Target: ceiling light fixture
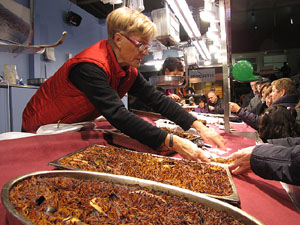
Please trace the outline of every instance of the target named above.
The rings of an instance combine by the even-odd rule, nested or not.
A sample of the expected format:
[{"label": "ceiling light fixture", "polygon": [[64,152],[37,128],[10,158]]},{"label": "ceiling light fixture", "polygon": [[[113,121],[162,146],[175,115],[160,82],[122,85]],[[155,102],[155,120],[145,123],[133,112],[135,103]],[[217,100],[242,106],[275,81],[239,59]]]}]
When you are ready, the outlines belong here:
[{"label": "ceiling light fixture", "polygon": [[208,60],[204,62],[205,67],[206,66],[211,65],[211,61],[209,60]]},{"label": "ceiling light fixture", "polygon": [[169,5],[177,17],[187,33],[190,38],[197,38],[201,37],[201,34],[187,4],[185,0],[166,0]]},{"label": "ceiling light fixture", "polygon": [[201,20],[208,22],[216,20],[215,19],[215,13],[212,9],[212,4],[211,0],[205,0],[204,3],[204,11],[202,11],[200,12],[200,16]]},{"label": "ceiling light fixture", "polygon": [[210,25],[207,32],[206,33],[207,38],[211,40],[214,40],[220,38],[220,30],[219,26],[216,21],[212,21],[211,20]]},{"label": "ceiling light fixture", "polygon": [[124,2],[121,0],[99,0],[101,1],[105,4],[109,3],[110,4],[112,5],[117,4],[121,4]]},{"label": "ceiling light fixture", "polygon": [[214,45],[209,45],[209,52],[212,54],[217,52],[218,50],[219,52],[219,47],[218,47]]},{"label": "ceiling light fixture", "polygon": [[206,57],[201,47],[200,46],[199,42],[197,41],[193,41],[192,43],[200,54],[203,59],[206,59]]},{"label": "ceiling light fixture", "polygon": [[201,36],[200,30],[199,29],[188,6],[185,0],[166,0],[166,1],[179,20],[185,30],[190,38],[193,40],[192,42],[201,56],[204,60],[210,59],[210,54],[206,54],[207,52],[210,53],[209,52],[205,43],[201,40],[204,43],[199,43],[199,41],[198,41]]},{"label": "ceiling light fixture", "polygon": [[210,53],[204,41],[203,40],[199,40],[201,41],[197,41],[199,42],[202,49],[203,49],[204,53],[206,56],[207,57],[203,59],[209,59],[210,61],[211,57]]}]

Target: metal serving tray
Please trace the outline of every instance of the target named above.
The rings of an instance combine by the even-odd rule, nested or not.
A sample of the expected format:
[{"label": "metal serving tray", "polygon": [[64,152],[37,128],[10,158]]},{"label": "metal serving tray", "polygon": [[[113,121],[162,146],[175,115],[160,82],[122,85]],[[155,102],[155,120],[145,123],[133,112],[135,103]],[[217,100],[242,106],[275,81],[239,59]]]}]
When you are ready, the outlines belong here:
[{"label": "metal serving tray", "polygon": [[152,119],[153,121],[157,121],[155,120],[166,118],[164,117],[160,114],[158,113],[145,111],[141,110],[131,109],[132,112],[137,115],[141,117],[145,116],[146,117]]},{"label": "metal serving tray", "polygon": [[104,139],[111,145],[119,147],[123,147],[129,149],[141,152],[148,153],[166,155],[166,156],[171,155],[175,153],[176,152],[172,150],[162,151],[159,147],[156,151],[146,145],[142,144],[138,141],[134,139],[131,138],[118,130],[114,129],[115,130],[104,129]]},{"label": "metal serving tray", "polygon": [[179,86],[183,84],[185,79],[185,76],[179,75],[163,75],[159,76],[151,76],[149,79],[150,83],[153,85],[164,87],[175,86]]},{"label": "metal serving tray", "polygon": [[[241,205],[238,193],[235,185],[230,172],[227,165],[219,165],[217,166],[222,166],[225,170],[227,174],[232,190],[232,194],[227,196],[222,196],[203,193],[201,193],[211,197],[227,202],[235,206],[240,207]],[[49,162],[49,165],[52,166],[62,169],[75,170],[82,170],[77,168],[67,166],[62,164],[61,162],[62,160],[80,152],[83,152],[90,147],[93,146],[106,147],[102,145],[92,145],[87,147],[61,157],[56,160]],[[160,157],[165,159],[168,157],[159,155],[148,153],[138,152],[138,154],[149,154],[153,156],[154,157]],[[182,159],[171,157],[172,159],[177,160],[185,160],[183,159]],[[126,150],[129,151],[131,150]]]},{"label": "metal serving tray", "polygon": [[[143,144],[142,144],[136,140],[131,138],[123,133],[116,129],[101,129],[105,131],[104,135],[104,139],[111,145],[128,148],[129,149],[141,152],[145,152],[150,153],[163,155],[168,156],[176,153],[176,152],[172,150],[162,151],[161,147],[156,150],[154,150],[147,146]],[[204,143],[198,140],[202,139],[201,136],[193,134],[192,132],[184,132],[185,134],[189,134],[194,136],[188,140],[192,141],[200,147],[202,147],[200,143]],[[173,130],[176,132],[181,132],[179,127],[177,125],[174,129],[170,127],[164,127],[160,126],[157,124],[158,127],[163,128],[170,128],[168,129]]]},{"label": "metal serving tray", "polygon": [[231,216],[239,220],[245,224],[254,225],[258,225],[264,224],[258,220],[240,209],[222,201],[206,196],[206,195],[194,192],[184,189],[169,185],[147,180],[124,176],[101,173],[90,172],[82,171],[70,171],[62,170],[60,171],[41,171],[32,173],[17,177],[13,179],[6,183],[2,189],[1,196],[2,201],[5,207],[8,212],[7,217],[9,224],[19,225],[24,224],[34,224],[26,218],[19,213],[14,207],[9,198],[9,194],[11,189],[20,182],[30,178],[39,176],[42,177],[68,177],[86,180],[92,180],[96,179],[100,180],[119,184],[132,185],[140,185],[141,187],[145,187],[151,190],[166,192],[171,195],[179,196],[184,197],[191,201],[201,203],[209,207],[213,208],[217,210],[222,210],[227,212]]}]

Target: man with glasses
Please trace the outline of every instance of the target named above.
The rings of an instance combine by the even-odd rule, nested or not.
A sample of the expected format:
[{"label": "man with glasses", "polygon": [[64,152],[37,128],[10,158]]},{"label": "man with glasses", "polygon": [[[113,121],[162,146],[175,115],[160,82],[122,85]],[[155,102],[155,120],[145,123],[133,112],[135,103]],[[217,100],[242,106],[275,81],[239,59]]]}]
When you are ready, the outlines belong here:
[{"label": "man with glasses", "polygon": [[102,40],[81,52],[69,60],[51,77],[42,85],[27,105],[23,113],[23,131],[34,132],[42,125],[54,123],[73,123],[93,120],[102,115],[116,128],[127,135],[154,149],[160,148],[165,149],[169,147],[188,159],[207,161],[207,159],[201,150],[193,143],[177,136],[173,136],[144,120],[126,109],[121,99],[127,92],[150,106],[157,112],[181,126],[185,130],[194,127],[199,131],[202,138],[210,143],[225,149],[224,139],[214,131],[208,128],[195,118],[189,114],[171,99],[165,96],[148,83],[145,79],[137,70],[144,56],[147,56],[151,41],[155,36],[155,26],[148,17],[132,9],[122,7],[111,12],[108,16],[106,21],[108,34],[108,40]]}]

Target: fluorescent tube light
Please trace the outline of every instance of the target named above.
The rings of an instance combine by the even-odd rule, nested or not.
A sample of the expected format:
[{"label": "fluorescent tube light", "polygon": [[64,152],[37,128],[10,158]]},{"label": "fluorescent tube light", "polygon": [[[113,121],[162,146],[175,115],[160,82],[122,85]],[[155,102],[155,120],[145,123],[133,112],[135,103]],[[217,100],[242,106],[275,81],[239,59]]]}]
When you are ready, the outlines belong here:
[{"label": "fluorescent tube light", "polygon": [[187,33],[190,38],[197,38],[201,37],[201,34],[190,10],[185,0],[166,0],[168,4],[171,8],[177,17]]},{"label": "fluorescent tube light", "polygon": [[201,20],[206,21],[204,22],[209,22],[215,20],[215,16],[213,11],[202,11],[201,10],[200,15]]},{"label": "fluorescent tube light", "polygon": [[206,59],[211,59],[211,57],[207,47],[203,40],[198,41],[201,36],[200,30],[199,29],[188,6],[186,2],[186,0],[166,0],[168,4],[171,8],[175,14],[186,31],[189,37],[195,41],[191,42],[194,44],[197,50],[203,59],[208,60]]},{"label": "fluorescent tube light", "polygon": [[215,13],[212,9],[212,4],[211,0],[204,0],[204,11],[200,12],[200,16],[201,20],[208,22],[216,20],[215,19]]},{"label": "fluorescent tube light", "polygon": [[207,57],[204,52],[200,46],[200,43],[198,41],[194,41],[192,42],[195,47],[201,56],[202,58],[206,60],[207,58]]},{"label": "fluorescent tube light", "polygon": [[217,46],[213,45],[209,45],[209,51],[211,54],[216,53],[219,49]]},{"label": "fluorescent tube light", "polygon": [[206,56],[206,59],[209,59],[210,61],[211,57],[210,53],[206,45],[203,40],[200,40],[199,42],[201,47],[203,51]]}]

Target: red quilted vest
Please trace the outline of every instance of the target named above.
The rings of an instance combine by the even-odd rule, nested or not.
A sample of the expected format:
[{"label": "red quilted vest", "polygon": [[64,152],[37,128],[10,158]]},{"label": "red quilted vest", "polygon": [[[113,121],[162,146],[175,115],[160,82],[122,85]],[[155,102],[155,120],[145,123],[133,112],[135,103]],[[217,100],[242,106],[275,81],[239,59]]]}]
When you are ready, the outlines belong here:
[{"label": "red quilted vest", "polygon": [[78,54],[63,64],[61,68],[42,85],[28,103],[23,112],[23,121],[22,126],[25,131],[30,132],[35,132],[42,125],[56,123],[60,120],[61,123],[72,123],[92,120],[101,115],[98,111],[83,93],[72,84],[68,79],[69,73],[72,67],[81,62],[88,62],[96,64],[106,72],[111,88],[118,92],[121,99],[126,94],[134,82],[137,76],[137,69],[133,67],[129,67],[127,79],[122,79],[122,83],[119,82],[126,74],[124,70],[119,66],[112,49],[106,40],[102,40]]}]

